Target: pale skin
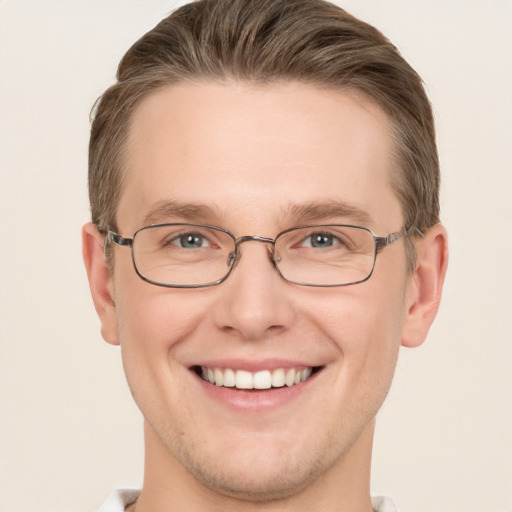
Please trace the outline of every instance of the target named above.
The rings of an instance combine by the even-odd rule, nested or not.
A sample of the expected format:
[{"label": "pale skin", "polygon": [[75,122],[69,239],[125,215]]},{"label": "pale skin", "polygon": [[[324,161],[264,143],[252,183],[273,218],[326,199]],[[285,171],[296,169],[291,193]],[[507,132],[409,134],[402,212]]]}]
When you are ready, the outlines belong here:
[{"label": "pale skin", "polygon": [[[309,288],[285,282],[273,268],[264,243],[244,243],[240,262],[227,280],[216,287],[186,290],[159,287],[142,281],[134,272],[129,248],[114,246],[115,269],[110,274],[103,259],[103,238],[90,223],[83,229],[84,255],[93,298],[106,342],[121,345],[125,370],[132,393],[145,418],[146,465],[143,490],[135,506],[137,512],[198,511],[371,511],[369,488],[371,453],[375,416],[390,386],[400,345],[414,348],[423,342],[438,309],[447,262],[446,232],[437,224],[418,240],[416,270],[408,273],[403,239],[379,253],[373,276],[362,284],[338,288]],[[242,82],[178,84],[146,97],[133,117],[127,144],[126,179],[116,219],[118,232],[128,237],[150,222],[204,222],[227,228],[235,234],[271,237],[295,224],[332,222],[364,224],[380,236],[403,229],[402,208],[389,182],[394,166],[388,120],[380,108],[356,94],[295,83],[256,86]],[[271,390],[244,393],[242,402],[205,391],[208,385],[190,368],[196,366],[235,365],[253,370],[279,366],[307,366],[321,369],[284,398]],[[176,212],[175,203],[205,207]]]}]

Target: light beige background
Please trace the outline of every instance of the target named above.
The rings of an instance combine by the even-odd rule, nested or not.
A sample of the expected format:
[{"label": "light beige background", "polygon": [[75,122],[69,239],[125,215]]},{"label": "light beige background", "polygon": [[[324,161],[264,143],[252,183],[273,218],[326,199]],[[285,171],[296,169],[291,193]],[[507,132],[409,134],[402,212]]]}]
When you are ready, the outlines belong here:
[{"label": "light beige background", "polygon": [[[0,512],[83,512],[95,510],[113,487],[139,485],[143,461],[141,419],[124,382],[118,349],[102,342],[81,260],[80,227],[89,218],[86,191],[86,161],[89,110],[94,100],[113,80],[116,64],[129,45],[177,4],[173,1],[111,0],[0,0],[0,295],[1,299],[0,414]],[[387,34],[424,78],[435,108],[443,173],[442,202],[444,221],[450,232],[451,262],[442,309],[426,343],[421,349],[403,350],[389,400],[380,412],[374,460],[373,492],[393,496],[402,512],[510,512],[512,508],[512,345],[510,323],[512,315],[512,68],[512,1],[504,0],[413,1],[409,0],[348,0],[341,4],[354,14],[374,24]]]}]

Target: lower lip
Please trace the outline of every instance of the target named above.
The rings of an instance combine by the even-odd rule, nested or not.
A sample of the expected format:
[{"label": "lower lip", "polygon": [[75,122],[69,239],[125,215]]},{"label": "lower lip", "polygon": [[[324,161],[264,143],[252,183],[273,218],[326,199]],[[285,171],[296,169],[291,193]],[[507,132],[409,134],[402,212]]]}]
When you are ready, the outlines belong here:
[{"label": "lower lip", "polygon": [[272,388],[265,390],[242,390],[232,387],[217,386],[205,381],[192,372],[202,389],[212,398],[216,401],[228,407],[241,411],[258,413],[281,407],[298,399],[309,387],[312,382],[316,379],[318,372],[309,377],[306,381],[300,383],[289,387]]}]

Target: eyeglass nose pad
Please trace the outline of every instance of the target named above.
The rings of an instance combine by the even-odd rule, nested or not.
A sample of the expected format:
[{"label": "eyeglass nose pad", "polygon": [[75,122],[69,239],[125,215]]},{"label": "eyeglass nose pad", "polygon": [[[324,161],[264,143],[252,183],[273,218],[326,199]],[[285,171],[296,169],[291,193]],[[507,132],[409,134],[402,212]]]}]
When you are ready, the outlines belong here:
[{"label": "eyeglass nose pad", "polygon": [[268,249],[270,259],[274,266],[278,266],[277,265],[281,260],[282,259],[279,253],[275,251],[275,247],[269,246]]},{"label": "eyeglass nose pad", "polygon": [[238,260],[239,253],[235,250],[229,254],[226,262],[228,267],[230,268],[236,265],[236,264]]}]

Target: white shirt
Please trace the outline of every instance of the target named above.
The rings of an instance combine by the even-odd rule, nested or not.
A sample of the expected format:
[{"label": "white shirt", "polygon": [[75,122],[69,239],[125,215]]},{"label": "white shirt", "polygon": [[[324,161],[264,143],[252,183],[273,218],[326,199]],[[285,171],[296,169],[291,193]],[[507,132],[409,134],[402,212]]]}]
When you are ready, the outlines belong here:
[{"label": "white shirt", "polygon": [[[112,492],[107,499],[98,512],[123,512],[127,506],[133,503],[138,497],[140,493],[140,490],[130,489],[120,489]],[[392,500],[389,498],[381,496],[372,497],[372,505],[374,509],[374,512],[399,512]]]}]

